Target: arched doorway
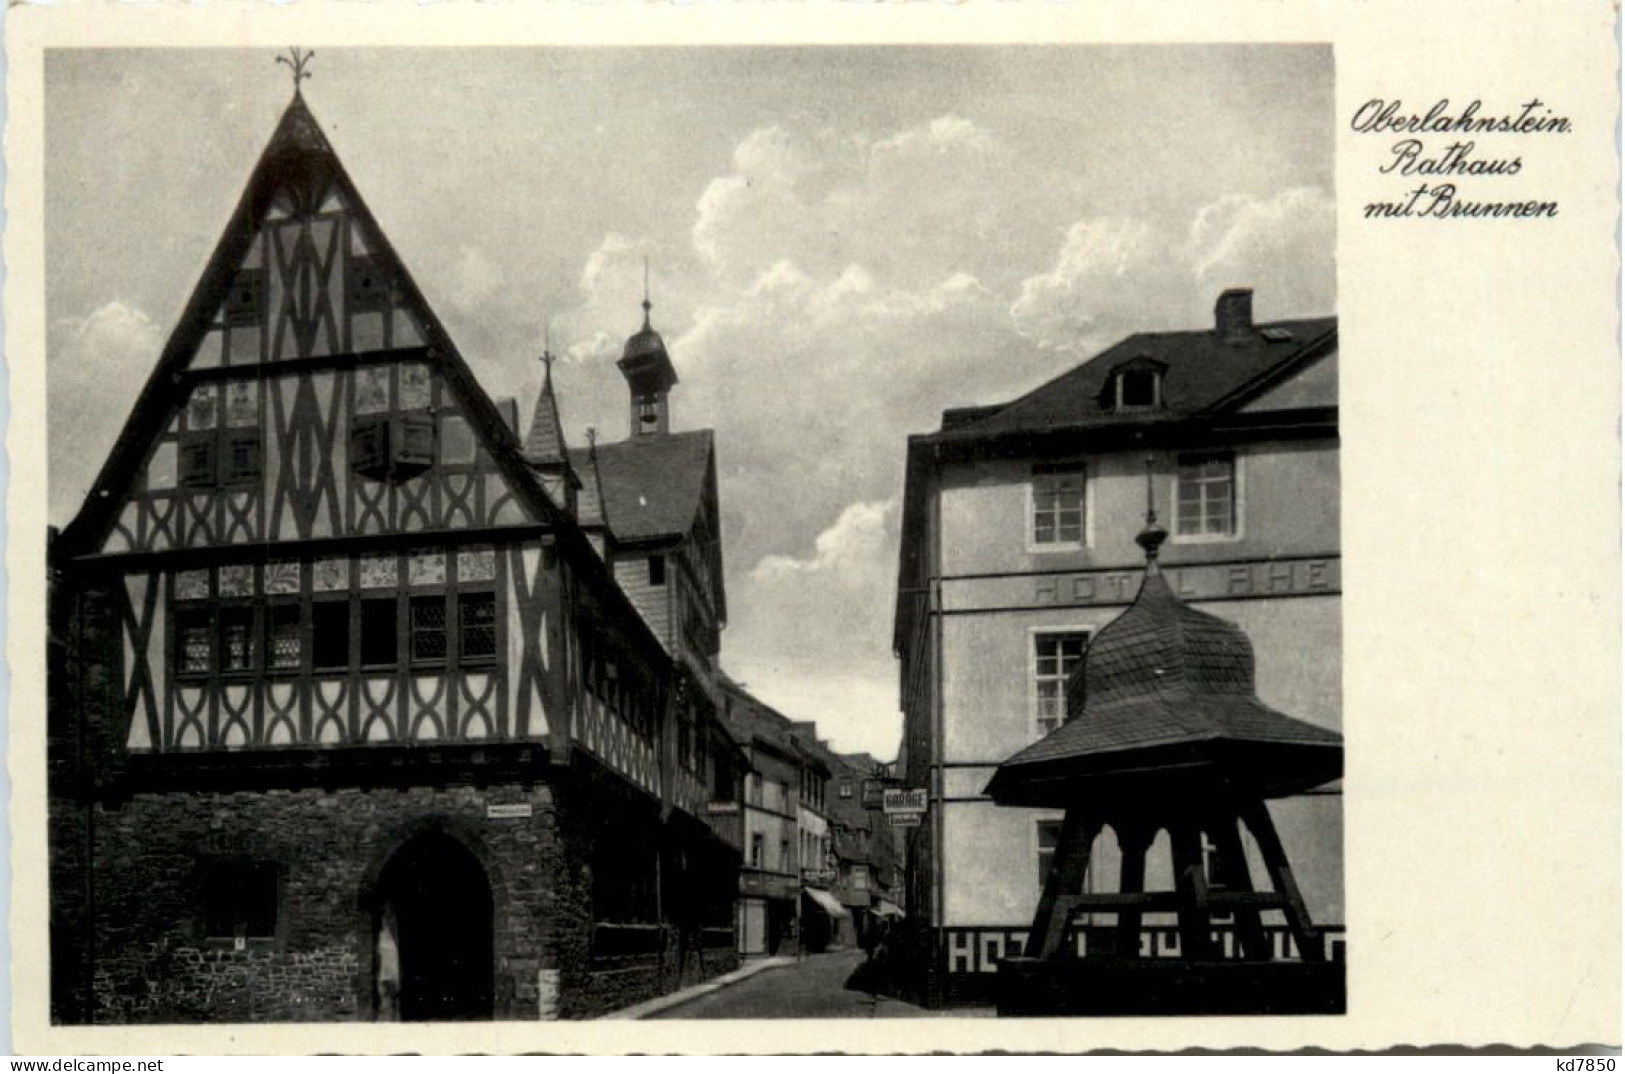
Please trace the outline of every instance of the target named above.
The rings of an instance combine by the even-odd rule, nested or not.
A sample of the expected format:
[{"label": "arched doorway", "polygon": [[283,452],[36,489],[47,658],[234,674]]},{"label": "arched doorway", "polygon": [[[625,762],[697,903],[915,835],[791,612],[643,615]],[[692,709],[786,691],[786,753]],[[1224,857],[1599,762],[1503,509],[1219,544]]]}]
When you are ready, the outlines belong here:
[{"label": "arched doorway", "polygon": [[426,1021],[490,1019],[493,1015],[493,911],[490,884],[482,865],[462,843],[442,833],[426,833],[410,839],[391,858],[377,881],[374,917],[376,999],[379,1016],[383,1020]]}]

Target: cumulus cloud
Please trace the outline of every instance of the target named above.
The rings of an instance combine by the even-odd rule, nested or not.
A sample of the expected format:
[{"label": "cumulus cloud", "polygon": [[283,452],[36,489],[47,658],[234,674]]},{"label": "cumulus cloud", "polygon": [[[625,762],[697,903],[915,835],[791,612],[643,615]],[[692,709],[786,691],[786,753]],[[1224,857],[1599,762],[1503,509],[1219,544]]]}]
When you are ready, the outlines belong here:
[{"label": "cumulus cloud", "polygon": [[1069,229],[1052,268],[1023,281],[1010,313],[1024,334],[1045,348],[1078,352],[1094,351],[1111,341],[1109,337],[1126,318],[1166,306],[1166,295],[1156,294],[1178,285],[1175,278],[1182,276],[1173,245],[1148,222],[1121,218],[1077,221]]},{"label": "cumulus cloud", "polygon": [[1335,207],[1330,196],[1320,188],[1304,187],[1287,190],[1268,201],[1229,196],[1203,208],[1192,222],[1188,242],[1188,257],[1202,293],[1213,293],[1234,283],[1253,286],[1267,318],[1330,313],[1335,305]]},{"label": "cumulus cloud", "polygon": [[109,302],[83,316],[62,318],[51,324],[48,333],[48,455],[51,472],[49,515],[54,524],[66,524],[79,509],[132,404],[157,361],[163,342],[161,328],[143,311],[119,301]]},{"label": "cumulus cloud", "polygon": [[[1218,288],[1254,284],[1260,315],[1318,313],[1330,308],[1331,199],[1306,189],[1266,199],[1227,196],[1188,214],[1091,216],[1073,177],[1055,173],[1043,154],[1022,153],[985,125],[952,113],[901,130],[841,133],[769,125],[741,136],[722,170],[702,186],[680,237],[607,234],[582,265],[577,305],[560,316],[570,360],[557,370],[572,438],[589,419],[610,439],[625,435],[625,388],[612,364],[626,335],[636,328],[645,254],[654,264],[654,326],[663,333],[681,379],[672,396],[673,427],[716,429],[731,621],[724,637],[724,664],[787,713],[816,720],[841,743],[885,725],[891,742],[866,740],[863,747],[889,754],[896,736],[895,670],[889,640],[905,435],[935,429],[943,408],[1008,400],[1129,332],[1206,324]],[[856,693],[831,694],[833,681],[865,683],[862,696],[885,711],[851,712]]]},{"label": "cumulus cloud", "polygon": [[1079,220],[1070,227],[1050,269],[1025,279],[1010,312],[1024,335],[1043,348],[1079,355],[1091,353],[1134,331],[1189,327],[1206,323],[1215,296],[1227,286],[1253,286],[1260,319],[1323,314],[1333,310],[1335,279],[1335,216],[1331,197],[1317,188],[1294,188],[1266,200],[1231,195],[1199,208],[1181,232],[1146,220],[1116,218]]},{"label": "cumulus cloud", "polygon": [[898,154],[906,158],[921,153],[935,153],[945,155],[960,151],[978,154],[995,152],[997,142],[988,132],[973,122],[958,115],[948,114],[934,119],[922,126],[905,130],[879,141],[875,147],[876,155]]},{"label": "cumulus cloud", "polygon": [[796,718],[817,719],[823,735],[833,736],[838,748],[888,755],[897,747],[895,672],[890,654],[890,585],[895,573],[898,513],[896,500],[851,502],[800,554],[767,554],[733,584],[729,597],[736,612],[730,624],[726,666],[759,694]]},{"label": "cumulus cloud", "polygon": [[858,502],[847,507],[834,524],[817,536],[813,555],[803,558],[773,554],[762,557],[750,574],[751,581],[770,583],[789,580],[814,578],[839,585],[859,584],[868,581],[888,537],[888,524],[897,504],[895,500],[883,502]]}]

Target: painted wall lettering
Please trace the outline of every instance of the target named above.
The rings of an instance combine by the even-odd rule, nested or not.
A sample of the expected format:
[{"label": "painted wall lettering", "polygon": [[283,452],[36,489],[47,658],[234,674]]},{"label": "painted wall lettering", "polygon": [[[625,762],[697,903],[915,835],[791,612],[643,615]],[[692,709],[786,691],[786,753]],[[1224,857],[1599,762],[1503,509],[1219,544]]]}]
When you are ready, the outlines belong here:
[{"label": "painted wall lettering", "polygon": [[[948,974],[992,974],[997,972],[999,960],[1022,955],[1028,935],[1027,929],[990,926],[948,929],[944,951]],[[1172,926],[1150,926],[1141,931],[1138,955],[1143,958],[1176,959],[1181,956],[1178,930]],[[1298,949],[1285,925],[1265,924],[1265,932],[1275,959],[1288,960],[1299,958]],[[1239,939],[1233,926],[1219,925],[1213,929],[1212,936],[1224,959],[1240,958]],[[1343,936],[1340,929],[1327,930],[1326,952],[1329,958],[1340,959],[1343,951]],[[1088,931],[1080,929],[1073,934],[1076,957],[1085,957]]]},{"label": "painted wall lettering", "polygon": [[[1229,564],[1198,564],[1164,568],[1170,585],[1182,599],[1199,601],[1268,596],[1288,596],[1338,593],[1340,582],[1339,557],[1338,556],[1268,560]],[[1110,605],[1131,602],[1143,577],[1139,571],[1105,570],[1041,576],[1032,579],[1034,605]]]}]

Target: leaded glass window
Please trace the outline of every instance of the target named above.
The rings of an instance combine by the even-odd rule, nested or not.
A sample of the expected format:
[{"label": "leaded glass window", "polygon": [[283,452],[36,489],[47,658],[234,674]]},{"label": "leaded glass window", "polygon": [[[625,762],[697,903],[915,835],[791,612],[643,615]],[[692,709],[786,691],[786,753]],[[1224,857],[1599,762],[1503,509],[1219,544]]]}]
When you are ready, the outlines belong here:
[{"label": "leaded glass window", "polygon": [[481,661],[494,659],[496,652],[496,606],[494,593],[464,593],[459,595],[458,605],[459,609],[461,656],[464,661]]},{"label": "leaded glass window", "polygon": [[268,618],[267,665],[274,670],[296,670],[301,666],[303,651],[300,606],[294,603],[278,603],[270,606]]},{"label": "leaded glass window", "polygon": [[178,617],[177,671],[182,675],[204,675],[210,671],[212,648],[210,616],[206,609],[180,613]]},{"label": "leaded glass window", "polygon": [[255,665],[254,626],[254,612],[252,608],[240,607],[223,608],[219,613],[220,667],[222,672],[245,672],[253,670]]},{"label": "leaded glass window", "polygon": [[410,602],[411,632],[411,656],[414,663],[440,663],[445,661],[447,656],[446,603],[442,596],[412,598]]}]

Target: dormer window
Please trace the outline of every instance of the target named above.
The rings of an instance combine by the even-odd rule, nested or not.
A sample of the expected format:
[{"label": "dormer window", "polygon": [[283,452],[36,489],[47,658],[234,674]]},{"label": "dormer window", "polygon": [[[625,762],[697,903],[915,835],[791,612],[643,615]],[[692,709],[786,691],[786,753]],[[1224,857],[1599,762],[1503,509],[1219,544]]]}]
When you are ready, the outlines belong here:
[{"label": "dormer window", "polygon": [[1117,409],[1151,408],[1158,404],[1160,393],[1160,382],[1157,374],[1150,370],[1135,370],[1119,374],[1117,389]]},{"label": "dormer window", "polygon": [[1142,355],[1114,369],[1103,393],[1102,403],[1106,409],[1116,412],[1157,409],[1162,406],[1162,379],[1166,368],[1164,364]]}]

